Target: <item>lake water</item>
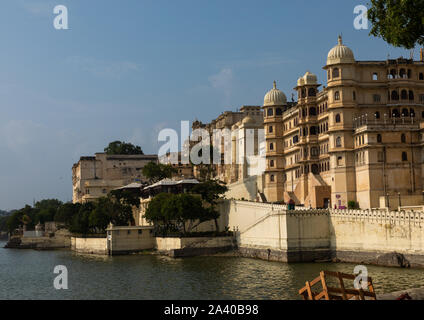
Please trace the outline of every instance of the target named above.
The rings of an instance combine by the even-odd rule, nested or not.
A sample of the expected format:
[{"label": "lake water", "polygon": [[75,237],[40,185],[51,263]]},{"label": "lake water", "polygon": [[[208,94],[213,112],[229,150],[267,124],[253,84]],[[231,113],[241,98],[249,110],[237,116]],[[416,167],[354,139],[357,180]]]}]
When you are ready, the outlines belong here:
[{"label": "lake water", "polygon": [[[5,242],[0,242],[0,299],[190,299],[299,299],[297,292],[304,285],[305,281],[314,279],[321,270],[338,271],[352,273],[355,265],[349,264],[312,263],[288,264],[234,257],[201,257],[182,259],[175,259],[154,255],[140,255],[109,257],[95,257],[76,254],[68,250],[44,251],[4,249]],[[415,287],[424,286],[424,270],[391,268],[368,266],[368,271],[374,282],[377,293],[385,293]],[[54,290],[53,282],[56,275],[53,271],[56,265],[65,265],[68,270],[68,290]]]}]

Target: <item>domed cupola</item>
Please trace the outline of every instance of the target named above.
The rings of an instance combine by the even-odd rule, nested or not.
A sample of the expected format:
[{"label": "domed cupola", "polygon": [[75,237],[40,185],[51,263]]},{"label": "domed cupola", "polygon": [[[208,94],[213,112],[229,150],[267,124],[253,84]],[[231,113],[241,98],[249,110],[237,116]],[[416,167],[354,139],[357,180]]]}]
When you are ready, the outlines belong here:
[{"label": "domed cupola", "polygon": [[265,95],[264,102],[264,107],[273,106],[282,106],[287,105],[287,98],[285,94],[281,91],[277,89],[275,80],[274,82],[274,87]]},{"label": "domed cupola", "polygon": [[297,82],[297,86],[300,86],[298,87],[305,85],[305,82],[303,77],[300,77]]},{"label": "domed cupola", "polygon": [[303,77],[303,81],[304,85],[316,85],[318,84],[318,80],[316,75],[311,73],[308,71]]},{"label": "domed cupola", "polygon": [[339,36],[338,41],[338,45],[332,48],[328,54],[327,63],[327,65],[339,64],[344,63],[355,63],[355,60],[354,55],[352,50],[343,44],[342,38],[343,37]]}]

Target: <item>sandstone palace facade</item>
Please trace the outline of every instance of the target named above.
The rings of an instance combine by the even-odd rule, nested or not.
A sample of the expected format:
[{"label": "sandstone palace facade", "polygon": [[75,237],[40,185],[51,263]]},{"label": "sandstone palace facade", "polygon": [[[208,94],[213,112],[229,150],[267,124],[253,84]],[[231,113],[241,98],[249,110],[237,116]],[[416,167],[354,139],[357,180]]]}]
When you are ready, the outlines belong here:
[{"label": "sandstone palace facade", "polygon": [[[327,85],[323,87],[318,82],[317,76],[308,72],[298,80],[295,89],[298,94],[298,102],[288,102],[285,94],[275,86],[266,94],[263,107],[244,107],[238,112],[226,112],[210,124],[194,123],[192,128],[230,128],[236,144],[242,139],[244,130],[265,129],[264,149],[266,160],[266,170],[259,176],[253,177],[243,165],[220,165],[215,168],[216,177],[233,186],[248,200],[287,203],[292,199],[296,204],[316,208],[344,208],[354,204],[364,209],[374,208],[423,205],[424,201],[423,133],[424,129],[424,62],[422,49],[419,61],[404,58],[382,61],[356,61],[352,50],[343,44],[340,36],[337,45],[330,50],[324,69],[327,73]],[[236,185],[248,183],[255,179],[251,185],[241,189]],[[262,148],[255,145],[255,151],[258,156]],[[235,194],[230,192],[232,198],[239,199]]]}]

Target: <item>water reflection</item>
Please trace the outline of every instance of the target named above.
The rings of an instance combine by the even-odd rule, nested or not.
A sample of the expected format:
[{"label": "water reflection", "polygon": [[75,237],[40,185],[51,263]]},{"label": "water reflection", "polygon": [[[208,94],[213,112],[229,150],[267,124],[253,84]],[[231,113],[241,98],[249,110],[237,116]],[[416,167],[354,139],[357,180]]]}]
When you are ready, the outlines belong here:
[{"label": "water reflection", "polygon": [[[349,264],[307,263],[289,264],[233,257],[200,257],[184,259],[176,259],[155,255],[140,255],[109,257],[80,255],[67,251],[49,251],[15,250],[0,248],[0,299],[184,299],[299,299],[298,290],[304,285],[305,281],[314,279],[322,269],[352,273],[355,265]],[[424,271],[417,269],[403,269],[368,266],[369,273],[373,278],[377,293],[389,292],[413,287],[424,286]],[[69,273],[69,290],[56,291],[53,287],[53,268],[59,264],[67,266]]]}]

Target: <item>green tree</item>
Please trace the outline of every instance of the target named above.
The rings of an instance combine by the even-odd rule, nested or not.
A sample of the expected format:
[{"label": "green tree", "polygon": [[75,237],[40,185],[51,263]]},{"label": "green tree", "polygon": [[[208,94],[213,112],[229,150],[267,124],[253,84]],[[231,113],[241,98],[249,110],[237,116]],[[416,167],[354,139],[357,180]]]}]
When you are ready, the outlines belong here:
[{"label": "green tree", "polygon": [[142,172],[144,176],[148,179],[150,183],[154,183],[162,180],[168,178],[172,178],[172,176],[178,172],[176,168],[172,167],[172,165],[166,165],[158,163],[153,162],[149,162],[148,164],[143,167]]},{"label": "green tree", "polygon": [[212,216],[215,223],[216,231],[219,232],[219,227],[218,220],[220,215],[216,208],[217,203],[219,199],[221,199],[228,190],[227,186],[221,184],[214,180],[207,180],[207,181],[200,183],[196,185],[191,189],[191,193],[198,194],[201,196],[202,200],[206,202],[209,206],[208,211],[209,211],[208,216]]},{"label": "green tree", "polygon": [[77,203],[76,204],[70,203],[66,203],[61,206],[58,209],[53,220],[60,223],[62,223],[67,227],[69,228],[71,226],[73,217],[78,214],[81,204]]},{"label": "green tree", "polygon": [[383,39],[388,43],[396,47],[403,47],[407,49],[411,49],[417,45],[424,45],[424,0],[371,0],[371,7],[368,11],[368,18],[372,25],[370,34]]},{"label": "green tree", "polygon": [[92,211],[94,210],[95,206],[93,203],[89,202],[85,203],[83,203],[80,207],[77,214],[72,218],[72,223],[70,227],[70,231],[73,233],[81,234],[86,235],[90,233],[91,234],[89,217]]},{"label": "green tree", "polygon": [[142,155],[144,154],[140,146],[136,146],[130,143],[123,142],[119,141],[115,141],[110,143],[109,144],[104,150],[104,152],[109,155]]}]

